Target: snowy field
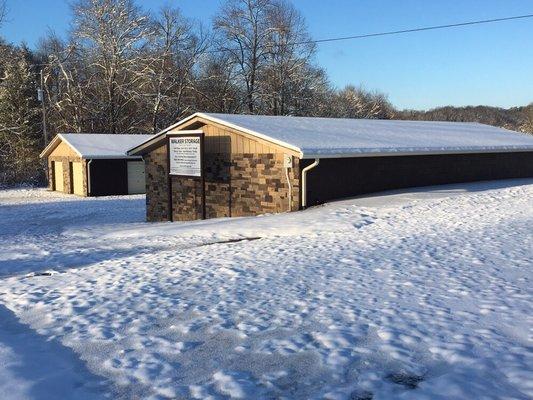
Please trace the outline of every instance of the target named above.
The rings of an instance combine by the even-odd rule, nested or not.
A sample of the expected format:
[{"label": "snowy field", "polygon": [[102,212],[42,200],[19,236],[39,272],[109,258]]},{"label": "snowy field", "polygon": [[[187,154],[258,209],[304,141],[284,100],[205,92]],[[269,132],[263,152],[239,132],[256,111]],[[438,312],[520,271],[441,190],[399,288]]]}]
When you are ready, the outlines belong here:
[{"label": "snowy field", "polygon": [[533,295],[532,274],[533,246],[533,179],[437,187],[338,202],[296,213],[248,218],[153,224],[144,223],[144,196],[134,196],[84,199],[35,189],[0,191],[0,399],[216,399],[235,398],[268,399],[533,399]]}]

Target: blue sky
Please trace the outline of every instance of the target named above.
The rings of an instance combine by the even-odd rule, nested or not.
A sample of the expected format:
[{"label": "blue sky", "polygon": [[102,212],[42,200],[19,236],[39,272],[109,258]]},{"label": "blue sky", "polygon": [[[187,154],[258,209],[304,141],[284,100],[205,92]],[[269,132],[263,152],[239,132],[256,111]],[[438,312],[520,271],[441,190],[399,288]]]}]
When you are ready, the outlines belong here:
[{"label": "blue sky", "polygon": [[[400,108],[424,109],[446,105],[474,105],[481,104],[505,107],[528,104],[533,101],[533,18],[485,25],[377,38],[323,44],[318,47],[317,60],[327,71],[332,82],[339,87],[351,83],[387,93],[393,104]],[[410,28],[533,13],[533,0],[292,0],[306,18],[311,35],[316,39]],[[7,0],[9,11],[8,21],[0,30],[0,34],[10,41],[17,43],[24,41],[32,48],[41,35],[50,29],[65,35],[70,19],[68,0]],[[155,10],[165,3],[179,6],[185,15],[209,25],[220,4],[220,0],[138,0],[139,5]]]}]

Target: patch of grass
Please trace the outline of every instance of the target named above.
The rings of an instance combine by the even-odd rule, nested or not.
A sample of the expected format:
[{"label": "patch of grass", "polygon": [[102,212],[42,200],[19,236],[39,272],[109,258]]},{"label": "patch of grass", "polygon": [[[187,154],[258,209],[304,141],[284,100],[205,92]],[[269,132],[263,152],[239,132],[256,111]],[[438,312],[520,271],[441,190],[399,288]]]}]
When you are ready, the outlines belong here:
[{"label": "patch of grass", "polygon": [[229,244],[236,243],[244,241],[252,241],[261,239],[261,237],[250,237],[248,238],[240,238],[224,240],[222,241],[210,242],[199,245],[198,247],[208,246],[218,244]]},{"label": "patch of grass", "polygon": [[357,392],[353,392],[350,396],[350,400],[372,400],[374,396],[373,395],[371,392],[367,391],[355,391]]},{"label": "patch of grass", "polygon": [[392,373],[387,375],[386,379],[396,384],[401,385],[409,389],[416,389],[420,383],[425,379],[421,376],[419,376],[402,372],[398,373]]}]

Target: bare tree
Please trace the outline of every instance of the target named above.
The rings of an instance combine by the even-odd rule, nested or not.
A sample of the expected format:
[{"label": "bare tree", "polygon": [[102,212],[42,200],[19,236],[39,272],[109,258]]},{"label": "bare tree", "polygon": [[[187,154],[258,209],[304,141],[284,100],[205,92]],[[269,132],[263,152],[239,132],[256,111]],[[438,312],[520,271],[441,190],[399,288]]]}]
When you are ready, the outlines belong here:
[{"label": "bare tree", "polygon": [[394,109],[384,94],[377,92],[370,92],[352,85],[348,85],[343,89],[337,92],[332,101],[332,114],[337,117],[350,118],[391,119],[394,115]]},{"label": "bare tree", "polygon": [[267,38],[267,55],[260,82],[266,105],[266,113],[278,115],[299,113],[298,107],[294,107],[307,97],[308,92],[306,90],[309,86],[309,79],[313,74],[309,71],[313,68],[311,64],[315,51],[315,45],[311,40],[304,20],[300,13],[287,1],[280,0],[272,4],[268,11],[269,34]]},{"label": "bare tree", "polygon": [[88,85],[87,78],[87,72],[83,58],[74,42],[65,42],[51,31],[45,38],[41,39],[38,49],[38,54],[43,66],[44,90],[48,112],[48,123],[54,131],[71,132],[94,131],[93,118],[97,112],[87,105],[91,102],[87,94]]},{"label": "bare tree", "polygon": [[75,22],[73,33],[73,38],[80,54],[87,63],[87,82],[86,95],[90,96],[93,100],[92,108],[100,112],[100,120],[97,124],[100,129],[113,133],[137,129],[141,122],[136,113],[130,111],[135,108],[135,98],[134,93],[141,75],[136,73],[141,63],[142,48],[146,45],[149,32],[148,17],[142,13],[132,0],[78,0],[73,7]]},{"label": "bare tree", "polygon": [[195,105],[196,109],[209,112],[236,113],[240,111],[242,104],[242,94],[235,82],[234,70],[231,65],[232,63],[227,55],[224,52],[216,54],[207,54],[202,57],[198,73],[194,87],[195,93]]},{"label": "bare tree", "polygon": [[223,6],[221,11],[214,21],[214,27],[218,35],[217,49],[228,53],[231,61],[237,72],[236,76],[244,86],[246,107],[248,112],[252,113],[256,112],[256,105],[259,97],[257,80],[266,61],[268,50],[268,42],[272,29],[269,23],[269,13],[273,6],[273,0],[228,0]]},{"label": "bare tree", "polygon": [[159,14],[151,21],[152,38],[149,45],[146,49],[142,62],[143,67],[139,70],[141,86],[139,94],[148,105],[151,122],[150,128],[154,133],[178,119],[191,110],[194,79],[194,68],[200,55],[204,52],[206,45],[206,37],[200,32],[196,32],[192,23],[183,17],[178,9],[167,7],[161,9]]},{"label": "bare tree", "polygon": [[0,0],[0,27],[1,27],[7,15],[7,10],[6,1],[4,0]]},{"label": "bare tree", "polygon": [[527,133],[533,134],[533,103],[532,103],[525,107],[524,108],[523,112],[524,118],[523,116],[523,121],[520,126],[520,131]]}]

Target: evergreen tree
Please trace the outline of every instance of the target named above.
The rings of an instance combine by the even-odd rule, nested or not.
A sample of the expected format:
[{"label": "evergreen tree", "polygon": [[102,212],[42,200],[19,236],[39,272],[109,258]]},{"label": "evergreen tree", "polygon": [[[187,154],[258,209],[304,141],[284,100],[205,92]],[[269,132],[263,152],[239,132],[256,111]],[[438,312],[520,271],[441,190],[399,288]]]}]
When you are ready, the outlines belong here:
[{"label": "evergreen tree", "polygon": [[32,65],[34,61],[28,49],[24,47],[19,48],[0,42],[0,182],[4,184],[14,183],[18,181],[38,183],[42,178],[42,171],[38,157],[39,151],[43,146],[42,129],[40,122],[40,108],[36,98],[37,89],[35,72]]}]

